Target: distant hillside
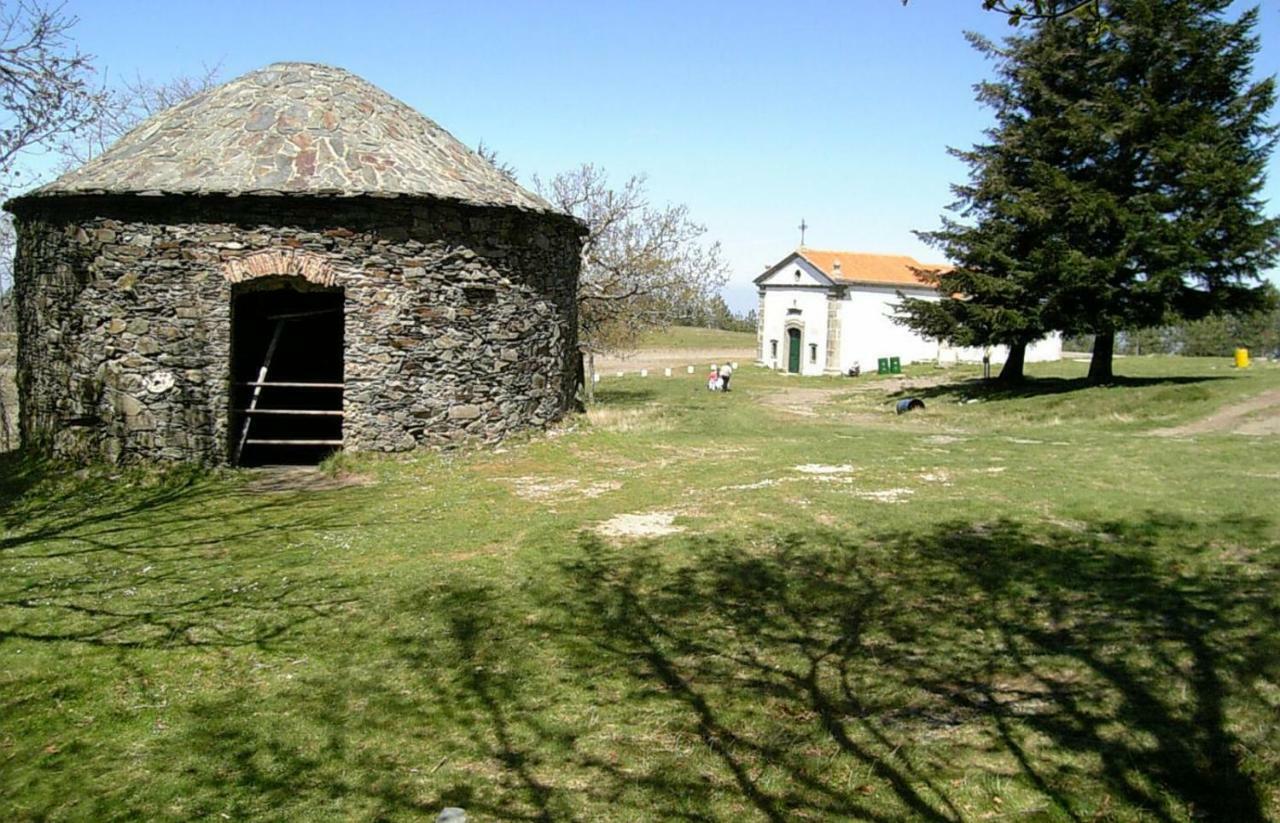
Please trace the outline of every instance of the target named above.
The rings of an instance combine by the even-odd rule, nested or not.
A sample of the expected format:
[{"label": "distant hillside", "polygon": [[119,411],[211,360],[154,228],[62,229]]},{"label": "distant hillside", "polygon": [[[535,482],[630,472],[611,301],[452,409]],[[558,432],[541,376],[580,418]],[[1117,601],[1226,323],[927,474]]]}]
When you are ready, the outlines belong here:
[{"label": "distant hillside", "polygon": [[756,336],[754,332],[736,332],[696,327],[675,326],[662,330],[652,332],[642,337],[637,345],[637,349],[732,349],[753,348],[756,344]]}]

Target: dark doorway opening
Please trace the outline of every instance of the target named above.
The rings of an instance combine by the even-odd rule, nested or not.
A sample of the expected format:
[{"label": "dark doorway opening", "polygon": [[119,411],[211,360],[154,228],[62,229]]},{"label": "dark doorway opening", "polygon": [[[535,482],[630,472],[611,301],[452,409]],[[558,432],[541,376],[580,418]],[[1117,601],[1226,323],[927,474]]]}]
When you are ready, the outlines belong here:
[{"label": "dark doorway opening", "polygon": [[232,463],[245,466],[272,464],[316,464],[341,447],[343,435],[343,335],[344,305],[342,289],[317,286],[295,276],[256,279],[233,287],[231,323],[232,399],[229,451]]}]

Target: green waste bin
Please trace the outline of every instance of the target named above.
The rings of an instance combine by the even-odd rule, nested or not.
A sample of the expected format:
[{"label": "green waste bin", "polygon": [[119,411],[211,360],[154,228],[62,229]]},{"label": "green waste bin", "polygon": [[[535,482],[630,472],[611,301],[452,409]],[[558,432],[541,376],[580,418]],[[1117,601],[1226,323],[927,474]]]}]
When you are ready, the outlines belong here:
[{"label": "green waste bin", "polygon": [[891,357],[889,360],[889,372],[892,374],[901,374],[902,370],[901,367],[900,358],[896,357]]},{"label": "green waste bin", "polygon": [[889,358],[879,358],[878,360],[877,373],[881,375],[888,374],[890,369]]}]

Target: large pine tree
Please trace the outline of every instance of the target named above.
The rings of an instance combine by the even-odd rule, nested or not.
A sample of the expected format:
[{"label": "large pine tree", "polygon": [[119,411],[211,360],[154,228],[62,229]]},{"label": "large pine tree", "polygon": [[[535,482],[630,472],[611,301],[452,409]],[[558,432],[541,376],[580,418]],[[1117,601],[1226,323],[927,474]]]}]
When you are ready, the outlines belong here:
[{"label": "large pine tree", "polygon": [[1266,216],[1258,196],[1277,131],[1265,119],[1274,99],[1274,81],[1249,82],[1249,71],[1258,47],[1255,9],[1230,22],[1223,15],[1231,0],[1111,0],[1103,3],[1103,24],[1071,18],[1047,21],[997,47],[977,41],[1002,64],[996,81],[981,87],[980,98],[994,107],[997,119],[988,143],[962,155],[971,166],[971,185],[957,188],[964,222],[944,221],[942,230],[926,234],[957,262],[956,274],[939,285],[955,298],[928,309],[909,303],[904,307],[908,324],[923,329],[947,313],[961,330],[949,338],[1010,344],[1015,325],[1096,335],[1090,380],[1111,380],[1115,332],[1247,305],[1255,298],[1260,271],[1275,260],[1280,221]]},{"label": "large pine tree", "polygon": [[[1029,123],[1017,93],[1017,63],[1004,59],[998,81],[978,85],[978,99],[995,111],[996,125],[985,134],[990,141],[966,151],[951,150],[970,167],[970,180],[951,187],[958,200],[951,208],[961,219],[943,216],[940,230],[917,233],[955,264],[951,270],[938,274],[921,274],[948,298],[939,301],[903,297],[896,320],[922,334],[963,346],[1007,345],[1009,353],[999,378],[1003,382],[1022,381],[1026,346],[1048,332],[1043,315],[1046,299],[1038,262],[1049,235],[1047,221],[1036,185],[1036,164],[1045,148],[1036,144],[1035,123]],[[987,56],[1002,59],[1004,52],[988,40],[971,34],[970,41]],[[1011,42],[1026,43],[1025,37]]]}]

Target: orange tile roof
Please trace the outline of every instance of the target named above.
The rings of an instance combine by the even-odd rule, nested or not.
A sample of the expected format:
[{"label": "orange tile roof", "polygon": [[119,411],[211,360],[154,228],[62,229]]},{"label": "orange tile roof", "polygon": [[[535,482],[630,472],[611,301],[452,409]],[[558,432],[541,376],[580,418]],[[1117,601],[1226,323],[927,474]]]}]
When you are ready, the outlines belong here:
[{"label": "orange tile roof", "polygon": [[907,255],[885,255],[833,250],[819,250],[802,247],[796,252],[829,277],[839,282],[928,287],[918,276],[913,269],[922,269],[934,271],[948,271],[951,267],[940,264],[924,264]]}]

